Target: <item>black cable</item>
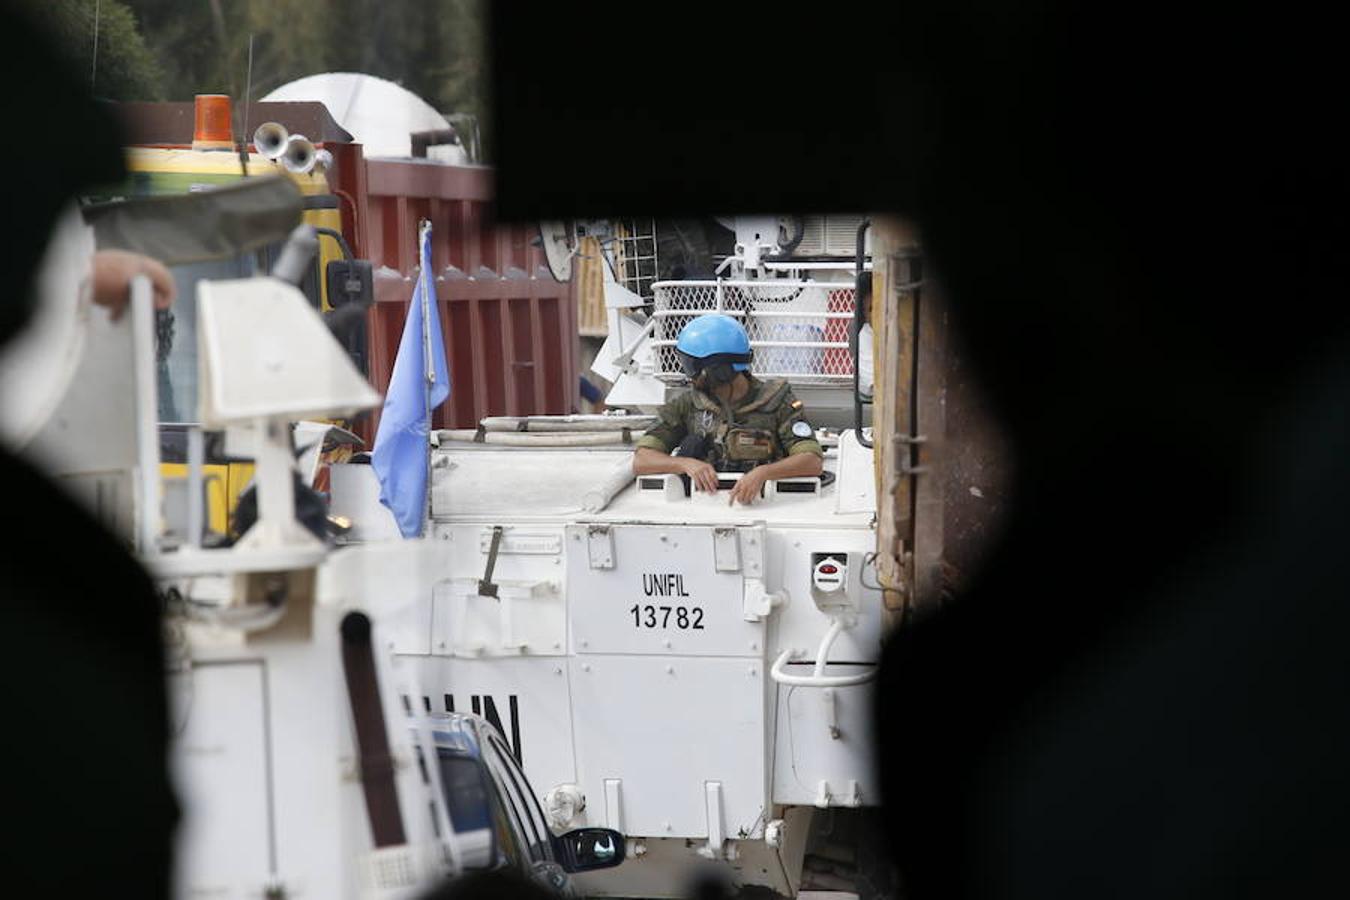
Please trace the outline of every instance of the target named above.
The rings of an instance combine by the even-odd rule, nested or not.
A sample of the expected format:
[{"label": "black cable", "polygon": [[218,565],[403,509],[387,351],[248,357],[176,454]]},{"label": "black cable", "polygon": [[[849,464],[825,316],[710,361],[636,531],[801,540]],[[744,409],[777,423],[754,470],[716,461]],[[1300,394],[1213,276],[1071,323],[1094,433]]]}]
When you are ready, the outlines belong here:
[{"label": "black cable", "polygon": [[350,246],[343,235],[337,230],[330,228],[318,226],[313,226],[314,230],[317,234],[327,236],[336,240],[340,247],[343,253],[344,259],[350,261],[355,258]]},{"label": "black cable", "polygon": [[[857,287],[863,277],[865,270],[865,235],[871,224],[870,218],[864,218],[857,230],[855,264],[855,305],[852,331],[853,357],[853,388],[855,437],[862,446],[871,449],[874,445],[874,441],[863,436],[862,396],[860,390],[860,335],[863,324],[863,306],[861,302],[861,292]],[[874,352],[874,371],[876,357]]]}]

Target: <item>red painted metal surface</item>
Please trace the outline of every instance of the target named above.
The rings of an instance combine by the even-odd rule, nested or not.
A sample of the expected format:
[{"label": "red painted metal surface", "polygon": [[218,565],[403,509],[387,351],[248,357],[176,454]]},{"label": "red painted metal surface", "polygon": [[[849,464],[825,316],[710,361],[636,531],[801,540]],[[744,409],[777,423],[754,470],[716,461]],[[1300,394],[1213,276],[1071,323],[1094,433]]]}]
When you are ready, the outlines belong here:
[{"label": "red painted metal surface", "polygon": [[[433,427],[473,427],[485,416],[573,412],[578,404],[578,344],[574,287],[551,278],[542,251],[530,243],[538,234],[532,226],[497,224],[492,215],[493,172],[487,168],[385,160],[361,160],[359,145],[335,146],[336,192],[341,200],[346,236],[359,257],[370,259],[376,271],[376,303],[368,318],[369,373],[372,384],[382,392],[387,388],[412,291],[418,275],[417,229],[421,218],[432,222],[432,268],[451,378],[451,396],[433,413]],[[357,433],[372,446],[379,411],[357,424]]]}]

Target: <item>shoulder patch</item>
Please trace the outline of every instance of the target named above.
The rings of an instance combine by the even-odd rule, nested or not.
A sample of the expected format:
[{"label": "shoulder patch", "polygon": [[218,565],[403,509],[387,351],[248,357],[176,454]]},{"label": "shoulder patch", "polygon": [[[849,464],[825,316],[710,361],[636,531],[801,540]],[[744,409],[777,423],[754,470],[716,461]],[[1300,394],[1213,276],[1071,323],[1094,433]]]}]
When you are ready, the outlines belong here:
[{"label": "shoulder patch", "polygon": [[810,425],[804,421],[796,421],[792,427],[792,433],[799,438],[809,438],[813,436],[813,431]]}]

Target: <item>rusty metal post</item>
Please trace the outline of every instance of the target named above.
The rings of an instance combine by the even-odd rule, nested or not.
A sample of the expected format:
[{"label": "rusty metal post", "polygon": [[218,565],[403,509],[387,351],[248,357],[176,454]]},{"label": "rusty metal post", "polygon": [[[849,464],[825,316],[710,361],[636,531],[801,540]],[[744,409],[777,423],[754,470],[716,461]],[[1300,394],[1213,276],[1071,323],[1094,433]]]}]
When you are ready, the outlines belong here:
[{"label": "rusty metal post", "polygon": [[894,217],[878,216],[873,219],[872,243],[873,277],[874,383],[873,430],[878,502],[876,563],[888,613],[897,614],[904,609],[912,588],[904,558],[912,537],[912,496],[909,471],[911,445],[906,439],[911,433],[913,413],[914,331],[914,291],[902,289],[912,281],[910,258],[917,241],[911,226]]},{"label": "rusty metal post", "polygon": [[944,481],[946,473],[947,440],[946,413],[948,355],[949,343],[946,314],[935,294],[926,285],[915,293],[916,353],[914,423],[913,435],[922,439],[912,442],[911,480],[913,495],[913,606],[916,611],[924,611],[935,606],[940,598],[942,582],[941,571],[944,541]]},{"label": "rusty metal post", "polygon": [[878,219],[874,225],[874,324],[879,322],[874,436],[878,479],[877,567],[888,614],[925,613],[936,608],[960,588],[966,575],[979,563],[1000,526],[1012,464],[1006,439],[990,414],[965,362],[940,291],[930,272],[924,271],[915,234],[901,223]]}]

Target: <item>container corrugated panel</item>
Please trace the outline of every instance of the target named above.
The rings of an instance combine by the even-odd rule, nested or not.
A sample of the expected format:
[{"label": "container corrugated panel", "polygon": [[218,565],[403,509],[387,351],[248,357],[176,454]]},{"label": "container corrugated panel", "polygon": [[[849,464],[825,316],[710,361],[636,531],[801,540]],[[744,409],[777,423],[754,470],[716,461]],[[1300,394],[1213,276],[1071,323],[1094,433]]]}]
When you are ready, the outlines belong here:
[{"label": "container corrugated panel", "polygon": [[[492,173],[491,169],[370,159],[366,161],[364,253],[376,270],[376,305],[369,318],[371,382],[382,392],[387,387],[417,273],[417,230],[421,218],[432,222],[432,267],[451,376],[451,397],[433,414],[433,427],[474,427],[484,416],[568,413],[578,404],[577,301],[571,284],[557,282],[548,271],[542,251],[531,243],[538,235],[535,226],[494,223],[492,216]],[[373,439],[378,417],[374,416],[367,429]]]},{"label": "container corrugated panel", "polygon": [[573,259],[572,277],[578,296],[578,323],[580,336],[603,337],[608,335],[608,311],[605,305],[604,288],[603,252],[599,240],[593,236],[586,236],[579,239],[577,255]]}]

